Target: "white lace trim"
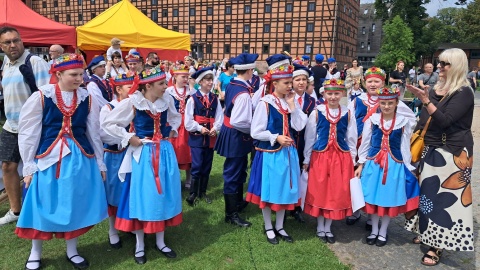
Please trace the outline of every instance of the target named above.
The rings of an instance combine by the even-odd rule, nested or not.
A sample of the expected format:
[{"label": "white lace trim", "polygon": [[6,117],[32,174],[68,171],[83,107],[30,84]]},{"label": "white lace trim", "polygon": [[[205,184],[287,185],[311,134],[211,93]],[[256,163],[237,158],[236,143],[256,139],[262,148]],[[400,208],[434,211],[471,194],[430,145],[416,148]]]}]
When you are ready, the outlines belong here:
[{"label": "white lace trim", "polygon": [[34,162],[28,162],[23,165],[23,176],[28,176],[32,175],[39,170],[36,163]]},{"label": "white lace trim", "polygon": [[[265,102],[271,105],[276,109],[278,110],[279,109],[276,103],[276,99],[273,95],[269,94],[260,99],[260,100]],[[290,113],[292,112],[287,102],[283,99],[281,99],[279,98],[280,101],[283,108],[284,109],[288,109],[286,110]]]},{"label": "white lace trim", "polygon": [[[371,104],[369,101],[367,93],[363,93],[357,98],[359,98],[363,101],[369,105],[369,107],[376,105],[377,104]],[[371,99],[375,101],[379,100],[378,99],[378,97],[376,96],[371,96]]]},{"label": "white lace trim", "polygon": [[[327,115],[326,109],[326,105],[324,104],[319,104],[321,105],[317,105],[317,110],[321,113],[326,117]],[[340,106],[341,108],[341,115],[342,117],[346,114],[348,113],[348,108],[344,106]],[[334,117],[338,116],[339,110],[337,109],[329,109],[330,112]]]},{"label": "white lace trim", "polygon": [[143,111],[149,110],[150,112],[155,113],[162,112],[167,110],[169,106],[169,98],[171,98],[168,94],[164,94],[161,98],[159,98],[153,103],[144,97],[143,94],[138,91],[131,95],[130,94],[130,99],[133,106],[137,109]]},{"label": "white lace trim", "polygon": [[[408,123],[408,119],[402,116],[397,114],[396,117],[395,125],[394,130],[397,130],[403,128]],[[380,120],[381,116],[380,113],[375,113],[369,118],[373,125],[374,124],[380,126]],[[386,129],[390,128],[392,121],[393,120],[387,120],[383,122]]]},{"label": "white lace trim", "polygon": [[[187,92],[186,97],[193,95],[196,91],[195,89],[191,89],[188,86],[180,88],[177,89],[182,95],[184,90]],[[172,86],[171,86],[166,89],[166,93],[168,93],[174,97],[174,98],[178,100],[180,99],[175,91],[174,87]]]},{"label": "white lace trim", "polygon": [[[55,85],[53,84],[48,84],[50,85],[46,85],[39,88],[42,92],[45,97],[50,98],[51,98],[55,105],[57,102],[55,92]],[[77,91],[77,104],[79,104],[85,100],[90,95],[86,89],[82,88],[78,88]],[[75,93],[71,92],[61,91],[62,97],[65,103],[65,105],[70,106],[72,102],[74,94]]]}]

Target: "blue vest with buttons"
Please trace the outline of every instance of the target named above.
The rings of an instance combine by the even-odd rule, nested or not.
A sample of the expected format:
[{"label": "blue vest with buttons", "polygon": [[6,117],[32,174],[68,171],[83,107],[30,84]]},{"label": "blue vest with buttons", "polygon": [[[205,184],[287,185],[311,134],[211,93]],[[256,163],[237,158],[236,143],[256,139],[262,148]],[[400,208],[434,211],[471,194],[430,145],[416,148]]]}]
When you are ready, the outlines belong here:
[{"label": "blue vest with buttons", "polygon": [[[318,116],[316,131],[317,129],[317,140],[314,144],[313,149],[315,151],[323,151],[327,150],[330,133],[331,124],[323,114],[319,110],[317,114],[317,118]],[[336,143],[342,151],[350,151],[349,147],[346,140],[346,135],[348,126],[349,118],[349,111],[344,115],[343,115],[336,125]]]},{"label": "blue vest with buttons", "polygon": [[[137,136],[141,139],[146,138],[151,138],[154,136],[154,132],[157,127],[154,126],[154,119],[149,116],[146,112],[141,110],[135,109],[135,116],[132,122],[136,136]],[[170,132],[172,128],[167,122],[168,109],[165,111],[161,112],[160,121],[160,131],[163,137],[169,137]]]},{"label": "blue vest with buttons", "polygon": [[113,91],[109,83],[104,83],[102,80],[95,76],[91,76],[90,82],[94,82],[99,88],[101,91],[103,98],[109,102],[111,102],[113,98]]},{"label": "blue vest with buttons", "polygon": [[[267,103],[266,106],[268,106],[268,121],[267,125],[266,130],[270,131],[272,134],[287,135],[283,133],[283,128],[284,124],[283,119],[283,115],[272,105]],[[255,140],[255,146],[258,151],[272,151],[274,152],[279,150],[281,145],[277,141],[272,147],[270,141],[263,141]],[[291,114],[288,114],[288,127],[292,126],[291,125]]]},{"label": "blue vest with buttons", "polygon": [[[401,162],[403,160],[401,152],[401,139],[403,132],[403,127],[392,131],[389,136],[389,151],[393,158]],[[371,145],[367,157],[369,159],[373,159],[380,152],[383,135],[381,128],[377,124],[372,124],[372,128]]]},{"label": "blue vest with buttons", "polygon": [[363,120],[366,115],[368,111],[368,107],[363,103],[363,100],[358,97],[356,97],[355,100],[355,115],[357,127],[357,133],[359,137],[361,136],[363,132],[363,128],[364,124]]},{"label": "blue vest with buttons", "polygon": [[[194,117],[199,116],[206,117],[211,119],[215,119],[215,116],[218,104],[217,97],[213,93],[209,92],[209,97],[210,107],[206,108],[203,102],[204,96],[199,90],[191,97],[194,102],[194,109],[193,113]],[[203,135],[199,132],[190,132],[189,134],[188,145],[191,147],[209,147],[210,143],[210,139],[214,139],[207,135]],[[214,127],[209,124],[209,123],[205,124],[199,124],[210,130],[210,129]]]}]

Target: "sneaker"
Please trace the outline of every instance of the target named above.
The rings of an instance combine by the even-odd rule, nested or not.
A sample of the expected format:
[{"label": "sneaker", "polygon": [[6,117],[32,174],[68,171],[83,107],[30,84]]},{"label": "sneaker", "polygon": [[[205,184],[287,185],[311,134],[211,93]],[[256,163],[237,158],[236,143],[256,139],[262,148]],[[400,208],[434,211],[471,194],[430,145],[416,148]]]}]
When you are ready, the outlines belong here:
[{"label": "sneaker", "polygon": [[17,221],[19,218],[19,216],[15,215],[14,214],[12,210],[10,209],[5,215],[4,217],[0,218],[0,226],[1,226]]}]

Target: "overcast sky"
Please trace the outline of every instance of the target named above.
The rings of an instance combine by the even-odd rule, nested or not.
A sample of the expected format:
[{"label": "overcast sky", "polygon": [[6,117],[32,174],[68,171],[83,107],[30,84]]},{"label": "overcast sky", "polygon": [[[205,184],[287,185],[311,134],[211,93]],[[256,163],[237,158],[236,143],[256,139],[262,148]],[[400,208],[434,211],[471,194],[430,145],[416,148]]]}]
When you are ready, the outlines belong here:
[{"label": "overcast sky", "polygon": [[[430,16],[434,16],[436,15],[438,10],[443,8],[452,7],[461,7],[454,4],[458,0],[431,0],[431,2],[429,4],[425,5],[427,12]],[[373,0],[361,0],[361,3],[371,3],[376,2]]]}]

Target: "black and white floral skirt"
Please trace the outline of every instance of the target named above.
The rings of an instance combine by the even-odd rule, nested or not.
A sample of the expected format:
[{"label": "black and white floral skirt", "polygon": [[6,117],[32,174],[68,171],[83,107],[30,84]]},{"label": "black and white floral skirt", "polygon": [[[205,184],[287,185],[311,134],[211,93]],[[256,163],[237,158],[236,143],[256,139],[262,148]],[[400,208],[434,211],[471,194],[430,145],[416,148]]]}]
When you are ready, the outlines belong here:
[{"label": "black and white floral skirt", "polygon": [[460,251],[474,251],[473,228],[473,220],[471,176],[473,161],[473,156],[465,149],[458,157],[440,148],[430,147],[426,146],[423,154],[423,158],[419,165],[420,179],[420,196],[419,209],[417,215],[411,219],[406,221],[405,228],[410,231],[419,233],[424,244],[437,248]]}]

